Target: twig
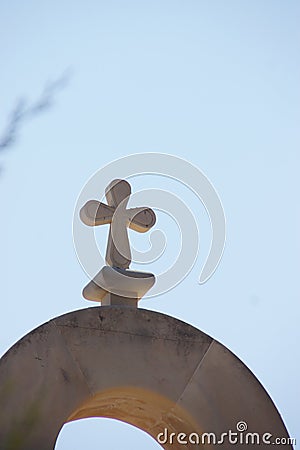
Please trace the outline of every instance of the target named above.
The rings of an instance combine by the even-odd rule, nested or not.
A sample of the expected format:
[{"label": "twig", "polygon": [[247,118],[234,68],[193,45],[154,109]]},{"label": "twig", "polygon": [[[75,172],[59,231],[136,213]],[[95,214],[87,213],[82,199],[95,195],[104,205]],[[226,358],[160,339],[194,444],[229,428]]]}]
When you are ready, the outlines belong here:
[{"label": "twig", "polygon": [[18,100],[8,119],[8,123],[0,139],[0,152],[2,152],[13,146],[17,139],[21,127],[26,121],[31,119],[37,115],[44,112],[52,107],[54,103],[56,94],[61,90],[66,87],[70,80],[71,74],[70,70],[68,69],[57,79],[51,82],[48,82],[44,88],[40,96],[35,101],[30,104],[28,104],[24,98]]}]

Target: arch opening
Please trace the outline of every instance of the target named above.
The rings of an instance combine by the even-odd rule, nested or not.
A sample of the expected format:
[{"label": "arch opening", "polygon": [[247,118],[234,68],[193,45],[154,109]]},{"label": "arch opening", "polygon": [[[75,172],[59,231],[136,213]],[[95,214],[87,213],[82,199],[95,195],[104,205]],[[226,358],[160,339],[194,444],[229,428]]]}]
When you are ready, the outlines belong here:
[{"label": "arch opening", "polygon": [[55,445],[55,450],[80,450],[84,449],[87,450],[102,449],[112,450],[117,448],[135,450],[158,450],[162,448],[150,435],[139,429],[126,423],[114,419],[98,418],[79,419],[67,423],[62,427]]},{"label": "arch opening", "polygon": [[[185,410],[169,399],[152,391],[140,388],[126,386],[102,391],[92,396],[75,410],[68,418],[66,424],[78,420],[98,417],[117,420],[133,426],[145,432],[149,435],[158,443],[157,437],[167,429],[169,433],[173,432],[177,433],[190,433],[201,430]],[[164,445],[164,449],[169,447]]]}]

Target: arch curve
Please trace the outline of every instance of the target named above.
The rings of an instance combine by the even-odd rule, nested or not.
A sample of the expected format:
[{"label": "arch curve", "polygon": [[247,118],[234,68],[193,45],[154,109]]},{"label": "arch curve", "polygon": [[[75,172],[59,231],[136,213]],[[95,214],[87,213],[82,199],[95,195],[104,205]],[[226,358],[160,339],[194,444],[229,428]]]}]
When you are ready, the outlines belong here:
[{"label": "arch curve", "polygon": [[[199,330],[181,321],[166,315],[147,310],[124,307],[109,306],[89,308],[72,312],[53,319],[28,334],[15,344],[0,360],[0,449],[45,450],[53,449],[60,430],[66,422],[86,417],[110,417],[132,424],[145,431],[155,438],[166,429],[170,433],[200,434],[210,432],[218,436],[229,430],[236,430],[236,424],[242,420],[247,423],[249,432],[270,433],[275,437],[289,437],[284,424],[274,404],[260,383],[241,361],[224,346]],[[166,449],[182,448],[182,444],[167,440],[162,446]],[[195,448],[195,444],[187,444],[184,448]],[[253,448],[267,447],[261,443]],[[249,447],[240,443],[238,448]],[[284,445],[284,449],[293,447]]]}]

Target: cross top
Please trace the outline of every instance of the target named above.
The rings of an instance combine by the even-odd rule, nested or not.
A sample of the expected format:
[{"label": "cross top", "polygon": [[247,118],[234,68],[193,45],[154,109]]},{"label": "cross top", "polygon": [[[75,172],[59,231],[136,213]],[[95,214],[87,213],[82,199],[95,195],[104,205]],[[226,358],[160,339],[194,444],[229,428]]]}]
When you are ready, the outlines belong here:
[{"label": "cross top", "polygon": [[116,268],[125,269],[129,268],[131,261],[131,254],[127,230],[128,227],[138,232],[146,232],[156,223],[156,217],[154,211],[146,207],[126,208],[131,194],[131,187],[129,183],[124,180],[117,179],[110,182],[105,191],[107,204],[94,200],[90,200],[84,205],[80,211],[80,217],[83,223],[89,226],[97,226],[105,224],[110,224],[106,256],[106,261],[108,265]]}]

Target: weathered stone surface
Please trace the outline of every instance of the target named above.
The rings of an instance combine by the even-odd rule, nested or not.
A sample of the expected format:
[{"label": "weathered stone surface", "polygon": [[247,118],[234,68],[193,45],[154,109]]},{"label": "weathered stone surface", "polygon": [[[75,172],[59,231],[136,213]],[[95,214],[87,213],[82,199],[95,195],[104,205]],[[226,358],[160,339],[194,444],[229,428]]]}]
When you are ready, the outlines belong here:
[{"label": "weathered stone surface", "polygon": [[[125,421],[142,429],[155,437],[166,428],[171,432],[197,433],[212,432],[220,434],[234,428],[240,420],[247,422],[250,431],[262,433],[269,432],[275,436],[289,437],[280,416],[270,398],[253,374],[226,348],[205,334],[191,326],[174,318],[147,310],[113,306],[103,306],[76,311],[54,319],[28,334],[10,349],[0,361],[0,449],[45,450],[53,449],[60,429],[66,422],[86,417],[110,417]],[[182,448],[182,444],[168,442],[162,447],[173,449]],[[276,445],[276,448],[291,448],[291,445]],[[231,444],[222,444],[223,449],[232,448]],[[184,448],[195,448],[194,444],[186,444]],[[239,444],[235,448],[245,448],[250,446]]]}]

